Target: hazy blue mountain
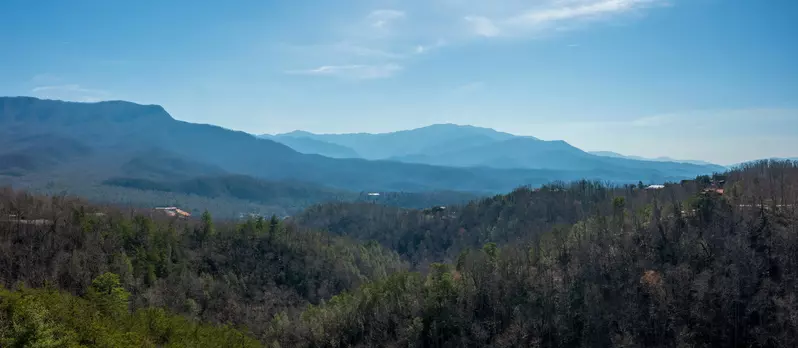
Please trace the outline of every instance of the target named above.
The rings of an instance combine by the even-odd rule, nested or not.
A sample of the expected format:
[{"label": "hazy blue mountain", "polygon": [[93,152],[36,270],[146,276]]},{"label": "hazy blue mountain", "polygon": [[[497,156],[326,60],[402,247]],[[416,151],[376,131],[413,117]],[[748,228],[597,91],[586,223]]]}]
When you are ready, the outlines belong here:
[{"label": "hazy blue mountain", "polygon": [[93,153],[90,148],[77,140],[71,138],[48,134],[32,133],[33,134],[4,131],[0,130],[0,175],[21,176],[35,172],[49,169],[70,161],[74,161],[81,157],[89,156]]},{"label": "hazy blue mountain", "polygon": [[670,157],[664,156],[653,158],[648,158],[639,156],[625,155],[616,152],[608,151],[592,151],[588,153],[599,156],[617,158],[621,158],[645,161],[667,162],[684,163],[712,167],[716,170],[720,170],[725,167],[707,161],[697,160],[685,160],[675,159]]},{"label": "hazy blue mountain", "polygon": [[588,153],[593,154],[599,156],[617,158],[624,158],[635,159],[644,160],[644,158],[636,156],[629,156],[621,154],[616,152],[608,151],[591,151]]},{"label": "hazy blue mountain", "polygon": [[120,165],[120,171],[114,175],[121,175],[128,177],[157,180],[185,180],[201,176],[217,176],[226,175],[227,173],[223,168],[191,160],[185,159],[166,150],[158,149],[149,150],[133,153],[131,157]]},{"label": "hazy blue mountain", "polygon": [[[153,149],[163,149],[181,160],[222,169],[227,173],[247,175],[268,180],[296,180],[356,191],[406,191],[451,190],[494,192],[508,191],[520,185],[537,185],[556,179],[569,180],[594,176],[590,173],[549,170],[501,170],[489,168],[456,168],[383,161],[368,161],[360,159],[334,159],[316,155],[301,154],[280,143],[211,125],[196,124],[175,120],[161,106],[143,105],[120,101],[93,103],[77,103],[22,97],[0,98],[0,127],[5,133],[21,135],[45,134],[79,140],[92,155],[37,174],[43,177],[80,175],[84,177],[101,178],[118,171],[134,154]],[[449,140],[463,135],[457,129],[467,129],[473,133],[488,134],[501,138],[513,136],[479,128],[442,125],[417,132],[428,133],[438,128],[447,129],[454,134]],[[655,181],[672,178],[668,173],[620,173],[624,175],[602,177],[607,180],[625,180],[630,177]],[[388,136],[394,138],[398,147],[401,139],[416,139],[414,145],[423,142],[424,136],[408,137],[405,131]],[[47,155],[37,150],[30,155],[36,157]]]},{"label": "hazy blue mountain", "polygon": [[271,135],[266,134],[257,136],[260,138],[272,140],[286,145],[298,152],[306,154],[316,154],[333,158],[360,158],[359,154],[351,148],[301,135],[291,135],[287,134],[277,135]]},{"label": "hazy blue mountain", "polygon": [[400,157],[396,159],[406,162],[434,164],[461,167],[468,167],[479,166],[505,168],[539,168],[573,170],[582,170],[581,165],[574,162],[581,157],[586,157],[582,151],[562,141],[544,141],[533,138],[526,138],[516,137],[507,140],[477,144],[466,148],[432,154],[423,154]]},{"label": "hazy blue mountain", "polygon": [[[379,134],[358,133],[352,134],[315,134],[304,131],[296,131],[277,136],[284,137],[312,139],[351,148],[366,158],[385,159],[407,163],[417,163],[441,166],[464,167],[485,167],[503,169],[539,169],[563,171],[585,171],[585,176],[617,176],[628,177],[654,175],[691,175],[723,171],[723,167],[703,162],[671,160],[667,158],[650,159],[622,155],[614,152],[587,153],[562,141],[542,141],[533,137],[522,137],[485,128],[447,124],[440,124],[411,130]],[[605,159],[609,157],[619,159],[614,161]],[[322,154],[320,150],[309,152]]]},{"label": "hazy blue mountain", "polygon": [[432,155],[415,155],[403,157],[396,159],[406,162],[463,167],[483,166],[497,168],[513,168],[542,169],[585,172],[593,176],[616,176],[622,173],[636,173],[633,175],[668,175],[672,174],[687,176],[693,176],[718,170],[719,166],[708,166],[683,163],[633,160],[621,157],[609,157],[599,156],[585,152],[563,141],[544,141],[533,138],[514,137],[508,140],[481,144],[468,148]]},{"label": "hazy blue mountain", "polygon": [[506,140],[515,137],[511,134],[496,131],[492,129],[451,124],[437,124],[421,128],[387,133],[374,134],[366,133],[338,134],[315,134],[303,131],[299,131],[278,135],[278,137],[285,136],[310,138],[347,147],[352,149],[366,159],[388,159],[410,155],[430,153],[445,150],[455,150],[470,147],[478,143]]}]

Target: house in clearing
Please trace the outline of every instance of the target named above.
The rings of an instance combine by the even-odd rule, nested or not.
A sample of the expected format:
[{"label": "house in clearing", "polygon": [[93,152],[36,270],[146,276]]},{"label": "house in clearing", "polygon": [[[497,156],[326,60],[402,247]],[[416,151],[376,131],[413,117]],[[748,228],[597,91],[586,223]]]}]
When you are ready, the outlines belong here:
[{"label": "house in clearing", "polygon": [[172,217],[176,217],[184,219],[191,217],[191,214],[187,212],[176,207],[158,207],[154,208],[155,211],[160,212],[168,216]]}]

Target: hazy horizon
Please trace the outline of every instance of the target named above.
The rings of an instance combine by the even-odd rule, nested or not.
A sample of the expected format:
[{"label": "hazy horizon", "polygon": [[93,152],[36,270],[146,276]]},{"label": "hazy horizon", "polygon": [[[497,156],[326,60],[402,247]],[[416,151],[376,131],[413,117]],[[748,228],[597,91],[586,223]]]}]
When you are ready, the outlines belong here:
[{"label": "hazy horizon", "polygon": [[6,55],[0,56],[0,95],[22,95],[73,101],[123,100],[163,106],[174,118],[258,134],[304,130],[316,133],[390,132],[443,123],[467,124],[547,140],[563,140],[586,151],[612,151],[628,155],[698,160],[729,164],[760,158],[798,156],[798,97],[798,43],[780,39],[784,33],[795,31],[794,17],[798,4],[790,1],[750,2],[663,0],[544,0],[532,2],[502,0],[489,3],[465,0],[360,0],[344,4],[319,2],[312,6],[295,6],[290,3],[244,1],[225,6],[185,1],[120,4],[96,0],[27,2],[14,0],[0,3],[0,12],[8,14],[0,29],[11,34],[2,39]]}]

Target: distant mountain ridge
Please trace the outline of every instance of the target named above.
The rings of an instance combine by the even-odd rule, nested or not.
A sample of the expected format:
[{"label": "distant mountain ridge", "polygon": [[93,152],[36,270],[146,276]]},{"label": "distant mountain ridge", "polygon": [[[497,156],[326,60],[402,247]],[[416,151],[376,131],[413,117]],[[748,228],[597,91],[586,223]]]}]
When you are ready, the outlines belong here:
[{"label": "distant mountain ridge", "polygon": [[277,140],[288,138],[307,138],[346,147],[359,154],[361,158],[372,160],[380,160],[429,152],[454,146],[470,146],[477,142],[484,142],[504,140],[516,137],[512,134],[500,132],[487,128],[449,124],[437,124],[421,128],[385,133],[316,134],[304,131],[295,131],[288,133],[274,135],[273,138]]},{"label": "distant mountain ridge", "polygon": [[662,156],[654,158],[649,158],[638,156],[624,155],[616,152],[608,151],[590,151],[589,153],[599,156],[617,158],[622,158],[645,161],[670,162],[681,163],[685,163],[698,165],[713,166],[720,166],[718,165],[707,161],[697,160],[683,160],[675,159],[666,156]]},{"label": "distant mountain ridge", "polygon": [[487,128],[450,124],[438,124],[420,128],[389,133],[316,134],[300,130],[271,137],[291,147],[291,141],[300,138],[319,142],[316,148],[304,146],[295,148],[301,152],[327,155],[327,147],[339,145],[360,154],[367,159],[372,159],[455,167],[482,167],[502,169],[530,169],[582,171],[601,176],[608,175],[612,176],[624,171],[638,175],[656,175],[656,173],[689,176],[726,170],[722,166],[700,161],[681,161],[663,157],[656,159],[628,156],[610,152],[585,152],[563,141],[545,141],[531,136],[519,136]]},{"label": "distant mountain ridge", "polygon": [[[615,182],[654,183],[679,180],[712,171],[704,167],[685,165],[640,166],[638,162],[604,161],[562,142],[549,142],[530,137],[519,137],[485,128],[451,125],[438,125],[415,130],[373,135],[326,135],[310,138],[301,138],[308,133],[296,132],[265,139],[211,125],[190,123],[174,119],[160,106],[117,101],[94,103],[78,103],[22,97],[0,99],[0,184],[52,193],[68,190],[83,196],[136,203],[166,200],[172,205],[190,201],[197,209],[218,202],[230,202],[229,212],[256,210],[274,211],[272,204],[302,206],[321,200],[352,197],[353,192],[420,193],[424,195],[392,195],[390,201],[405,204],[440,204],[467,197],[505,192],[521,186],[537,186],[556,180],[567,181],[585,179]],[[305,147],[324,146],[327,156],[300,153],[284,143]],[[381,160],[350,158],[353,154],[360,156],[388,156]],[[592,165],[576,165],[568,159],[575,159]],[[404,157],[422,154],[420,160]]]},{"label": "distant mountain ridge", "polygon": [[[75,142],[77,151],[70,160],[62,161],[57,157],[41,166],[28,164],[49,156],[49,151],[30,151],[22,153],[11,145],[0,149],[1,156],[23,156],[18,162],[30,168],[9,168],[18,180],[41,182],[54,177],[81,178],[85,181],[95,181],[123,175],[131,169],[122,167],[134,158],[151,151],[161,152],[186,163],[181,180],[189,179],[194,170],[206,175],[206,170],[249,176],[271,181],[294,180],[354,191],[421,191],[450,190],[493,193],[508,191],[521,185],[539,185],[552,180],[571,180],[585,178],[619,181],[630,180],[659,181],[681,178],[664,172],[631,172],[602,177],[583,171],[471,168],[458,168],[391,161],[369,161],[361,159],[336,159],[315,155],[302,154],[281,143],[212,125],[198,124],[175,120],[162,107],[119,101],[92,103],[78,103],[23,97],[0,97],[0,139],[21,146],[25,136],[42,136],[37,146],[48,143],[51,149]],[[429,148],[445,141],[457,143],[462,134],[457,126],[444,125],[429,130],[420,138],[413,132],[399,132],[386,135],[396,148]],[[468,134],[479,134],[484,138],[507,138],[513,135],[467,126]],[[151,168],[143,171],[166,173],[182,173],[174,168]],[[450,133],[448,137],[438,137],[431,135],[441,131]],[[169,164],[169,159],[154,166],[163,167]],[[146,172],[136,176],[148,176]]]},{"label": "distant mountain ridge", "polygon": [[286,135],[274,136],[264,134],[257,137],[278,142],[290,147],[298,152],[305,154],[316,154],[332,158],[360,158],[359,154],[351,148],[301,135]]}]

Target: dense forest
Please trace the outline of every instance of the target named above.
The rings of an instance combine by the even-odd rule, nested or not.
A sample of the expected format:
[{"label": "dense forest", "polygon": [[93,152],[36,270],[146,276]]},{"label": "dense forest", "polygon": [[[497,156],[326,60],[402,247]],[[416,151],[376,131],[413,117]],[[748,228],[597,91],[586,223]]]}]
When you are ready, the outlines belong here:
[{"label": "dense forest", "polygon": [[462,205],[413,210],[365,203],[341,203],[316,206],[291,220],[259,219],[233,223],[214,221],[208,213],[193,221],[171,220],[140,211],[94,206],[73,198],[41,197],[6,189],[0,195],[0,293],[0,346],[187,346],[376,347],[798,347],[798,167],[795,163],[766,161],[742,166],[727,173],[668,184],[662,189],[648,189],[643,185],[612,186],[594,182],[555,183],[536,189],[528,188]]},{"label": "dense forest", "polygon": [[[701,189],[711,185],[712,178],[704,177],[702,184],[694,180],[668,185],[662,190],[647,190],[642,183],[636,185],[614,186],[592,181],[581,181],[570,183],[557,182],[537,188],[519,188],[506,195],[500,195],[471,202],[461,206],[437,207],[421,210],[405,209],[381,205],[354,203],[342,203],[315,205],[292,219],[301,225],[326,230],[336,235],[343,235],[362,240],[375,240],[407,257],[415,265],[423,266],[436,261],[447,260],[452,261],[461,249],[478,248],[489,242],[503,243],[527,242],[556,227],[569,226],[593,216],[610,216],[616,208],[617,199],[623,199],[624,209],[634,212],[638,215],[650,213],[651,204],[655,199],[665,202],[682,202]],[[723,176],[717,174],[715,180],[722,180]]]}]

